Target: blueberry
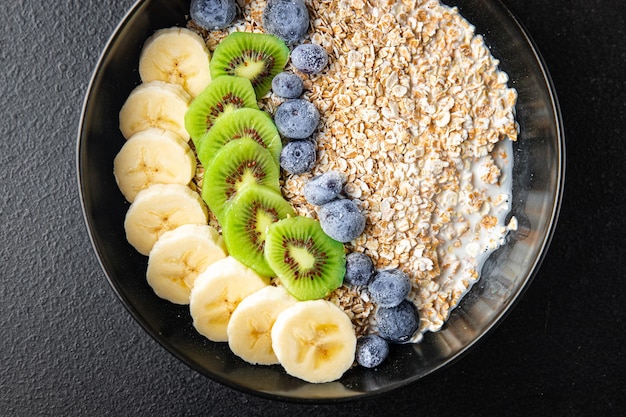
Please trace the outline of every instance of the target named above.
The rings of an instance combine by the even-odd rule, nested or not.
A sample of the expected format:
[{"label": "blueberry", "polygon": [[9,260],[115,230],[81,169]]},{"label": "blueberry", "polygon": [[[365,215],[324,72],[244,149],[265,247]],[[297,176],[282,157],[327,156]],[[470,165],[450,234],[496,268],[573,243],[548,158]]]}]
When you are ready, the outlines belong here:
[{"label": "blueberry", "polygon": [[303,91],[303,81],[298,75],[290,73],[285,72],[281,72],[274,77],[272,81],[272,90],[277,96],[285,98],[296,98],[300,96]]},{"label": "blueberry", "polygon": [[344,176],[340,173],[336,171],[329,171],[313,178],[306,183],[303,190],[303,194],[306,200],[311,204],[320,206],[333,200],[340,194],[343,188],[344,180]]},{"label": "blueberry", "polygon": [[263,26],[266,32],[270,33],[279,37],[289,44],[294,44],[300,42],[305,36],[309,27],[309,17],[308,10],[303,0],[268,0],[262,16]]},{"label": "blueberry", "polygon": [[398,269],[391,269],[389,270],[382,270],[375,274],[368,286],[369,291],[373,301],[381,307],[393,307],[401,303],[407,296],[411,288],[411,283],[409,277],[403,272]]},{"label": "blueberry", "polygon": [[356,352],[356,362],[360,365],[367,368],[373,368],[381,364],[389,355],[389,344],[385,339],[375,334],[371,334],[359,338],[357,341]]},{"label": "blueberry", "polygon": [[291,99],[281,104],[276,110],[274,116],[274,120],[279,133],[285,137],[291,139],[305,139],[310,137],[316,129],[320,119],[319,113],[315,105],[308,101],[303,99]]},{"label": "blueberry", "polygon": [[321,206],[318,213],[320,224],[323,230],[327,235],[336,240],[344,243],[352,241],[362,234],[365,227],[365,218],[359,210],[357,206],[353,201],[346,199],[337,199]]},{"label": "blueberry", "polygon": [[310,171],[314,166],[316,158],[316,146],[314,142],[307,140],[295,140],[287,143],[282,149],[280,157],[280,166],[286,171],[292,174],[301,174]]},{"label": "blueberry", "polygon": [[322,71],[328,65],[328,56],[326,50],[319,45],[313,44],[302,44],[294,48],[291,54],[291,62],[295,68],[306,74],[316,74]]},{"label": "blueberry", "polygon": [[383,307],[379,307],[375,313],[375,317],[378,327],[379,334],[384,338],[393,343],[405,343],[409,341],[418,328],[419,319],[415,306],[410,302],[405,300],[396,306],[387,308]]},{"label": "blueberry", "polygon": [[192,19],[201,27],[208,30],[222,29],[230,25],[235,18],[237,13],[237,5],[235,0],[191,0],[190,13]]},{"label": "blueberry", "polygon": [[374,266],[370,257],[363,253],[359,252],[352,252],[346,256],[346,270],[344,278],[344,282],[350,285],[366,285],[369,281],[374,273]]}]

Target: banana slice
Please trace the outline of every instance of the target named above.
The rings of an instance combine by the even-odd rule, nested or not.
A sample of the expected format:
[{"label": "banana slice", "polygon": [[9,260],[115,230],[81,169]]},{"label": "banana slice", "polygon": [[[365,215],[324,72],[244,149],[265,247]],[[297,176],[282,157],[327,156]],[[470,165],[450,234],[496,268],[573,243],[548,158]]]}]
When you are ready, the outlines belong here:
[{"label": "banana slice", "polygon": [[180,85],[194,98],[207,87],[211,79],[209,66],[210,58],[210,52],[201,36],[189,29],[176,27],[157,30],[144,44],[139,61],[139,73],[143,83],[157,80]]},{"label": "banana slice", "polygon": [[345,312],[331,302],[321,299],[299,302],[280,313],[271,331],[272,347],[280,363],[285,369],[288,374],[312,383],[320,383],[333,381],[338,379],[354,364],[356,345],[356,336],[351,322]]},{"label": "banana slice", "polygon": [[207,209],[198,193],[192,191],[189,187],[178,184],[154,184],[139,192],[127,211],[124,224],[127,240],[139,253],[147,256],[160,236],[169,231],[186,224],[208,224],[208,214]]},{"label": "banana slice", "polygon": [[244,360],[252,364],[270,365],[279,363],[277,358],[272,348],[271,331],[273,324],[280,313],[297,302],[282,286],[267,286],[243,299],[233,313],[227,327],[227,333],[229,346],[234,353]]},{"label": "banana slice", "polygon": [[126,199],[132,203],[138,192],[153,184],[165,184],[172,183],[187,185],[195,175],[196,165],[195,155],[187,143],[176,134],[172,132],[155,128],[150,128],[135,134],[126,141],[114,159],[114,175],[119,188]]},{"label": "banana slice", "polygon": [[270,280],[260,276],[231,256],[229,256],[211,264],[207,269],[196,278],[190,297],[190,311],[194,326],[198,332],[212,341],[223,342],[228,340],[227,327],[231,316],[240,302],[249,295],[268,285]]},{"label": "banana slice", "polygon": [[158,296],[176,304],[189,304],[191,289],[197,276],[205,270],[213,263],[227,256],[226,246],[220,234],[212,227],[208,225],[201,225],[187,224],[165,233],[157,240],[150,252],[146,276],[149,284]]},{"label": "banana slice", "polygon": [[191,100],[190,96],[180,85],[157,81],[139,84],[132,90],[121,109],[119,115],[119,127],[124,137],[128,139],[136,133],[149,128],[158,128],[171,131],[177,134],[185,141],[189,141],[190,137],[185,128],[184,117]]}]

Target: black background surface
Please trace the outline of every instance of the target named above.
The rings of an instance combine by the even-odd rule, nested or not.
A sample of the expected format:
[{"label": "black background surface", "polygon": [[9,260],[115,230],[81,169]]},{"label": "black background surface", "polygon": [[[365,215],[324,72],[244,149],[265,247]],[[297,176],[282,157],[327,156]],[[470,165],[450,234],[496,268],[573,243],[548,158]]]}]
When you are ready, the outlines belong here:
[{"label": "black background surface", "polygon": [[567,153],[566,185],[560,219],[551,247],[535,280],[508,317],[471,352],[451,366],[403,389],[372,399],[358,402],[318,406],[278,402],[243,394],[204,378],[174,358],[151,338],[131,318],[110,287],[91,248],[81,213],[75,167],[76,140],[81,108],[91,74],[106,41],[133,2],[129,0],[87,1],[56,0],[51,2],[4,0],[0,9],[0,79],[2,110],[0,121],[0,389],[0,416],[71,415],[204,416],[292,416],[302,412],[312,416],[473,416],[552,415],[557,416],[626,415],[626,290],[624,168],[626,125],[626,0],[505,0],[533,37],[547,64],[557,90],[565,126]]}]

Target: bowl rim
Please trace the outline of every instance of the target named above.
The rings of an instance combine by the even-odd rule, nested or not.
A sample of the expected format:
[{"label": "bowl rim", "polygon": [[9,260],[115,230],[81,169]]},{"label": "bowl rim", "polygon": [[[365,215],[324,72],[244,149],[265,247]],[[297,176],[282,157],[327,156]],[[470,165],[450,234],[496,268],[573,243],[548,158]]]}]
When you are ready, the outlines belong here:
[{"label": "bowl rim", "polygon": [[310,398],[282,395],[241,386],[230,380],[201,367],[184,355],[149,325],[148,321],[133,307],[131,302],[122,292],[103,261],[102,253],[95,239],[93,226],[88,213],[83,180],[83,162],[81,157],[86,117],[92,97],[92,92],[101,72],[102,67],[122,29],[127,23],[141,8],[152,0],[135,0],[134,4],[129,8],[117,24],[100,53],[85,91],[77,132],[77,143],[75,151],[76,176],[83,220],[93,249],[100,267],[111,287],[126,309],[146,333],[169,353],[198,373],[234,390],[267,399],[296,403],[311,404],[332,404],[373,398],[409,385],[455,363],[470,351],[496,329],[519,301],[535,278],[546,256],[555,233],[561,208],[565,184],[566,164],[566,150],[563,120],[555,86],[545,61],[536,43],[525,26],[510,8],[500,0],[487,0],[498,4],[508,15],[512,24],[516,25],[530,48],[541,70],[542,80],[547,85],[547,92],[554,116],[556,135],[557,162],[555,183],[556,187],[552,192],[554,203],[551,210],[546,233],[541,242],[538,255],[528,270],[529,272],[516,291],[511,294],[511,301],[495,315],[490,325],[455,354],[423,374],[404,379],[373,391],[359,392],[341,397],[323,398]]}]

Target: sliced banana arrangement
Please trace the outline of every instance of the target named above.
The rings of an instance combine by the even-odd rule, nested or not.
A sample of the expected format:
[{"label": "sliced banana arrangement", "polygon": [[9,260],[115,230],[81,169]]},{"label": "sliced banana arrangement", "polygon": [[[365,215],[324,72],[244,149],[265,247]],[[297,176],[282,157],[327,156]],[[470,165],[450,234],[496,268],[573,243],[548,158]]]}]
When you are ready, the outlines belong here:
[{"label": "sliced banana arrangement", "polygon": [[[123,224],[128,243],[148,259],[145,279],[156,295],[175,304],[188,305],[193,325],[197,332],[213,342],[227,342],[232,352],[246,362],[261,365],[281,365],[288,374],[313,384],[339,379],[355,362],[356,336],[351,320],[340,307],[322,298],[342,283],[345,261],[343,244],[333,241],[322,232],[315,220],[299,217],[282,195],[279,183],[282,142],[271,116],[259,109],[257,100],[268,92],[273,77],[284,69],[290,50],[280,38],[264,34],[235,34],[211,55],[203,38],[191,30],[177,27],[157,30],[144,44],[139,58],[139,73],[142,83],[132,90],[119,112],[119,128],[125,140],[114,160],[113,173],[121,193],[130,204]],[[198,172],[202,172],[204,186],[198,192],[191,187]],[[265,235],[273,223],[273,242],[265,249]],[[268,253],[274,256],[272,267],[262,268]],[[209,206],[220,227],[209,225]],[[218,198],[221,194],[232,196],[240,189],[238,198]],[[279,268],[283,273],[271,283]]]}]

